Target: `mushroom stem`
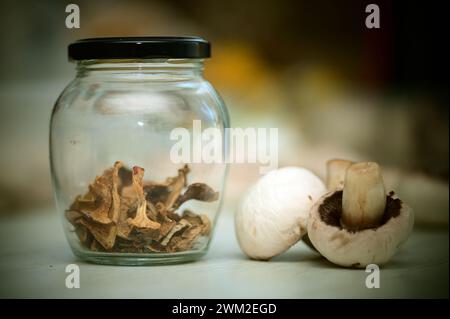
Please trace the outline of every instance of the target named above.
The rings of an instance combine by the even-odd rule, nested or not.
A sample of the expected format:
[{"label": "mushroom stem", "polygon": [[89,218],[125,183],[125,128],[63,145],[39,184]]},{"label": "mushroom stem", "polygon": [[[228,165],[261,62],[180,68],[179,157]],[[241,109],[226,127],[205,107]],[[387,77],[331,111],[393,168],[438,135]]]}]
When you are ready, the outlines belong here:
[{"label": "mushroom stem", "polygon": [[326,180],[328,190],[341,189],[343,188],[346,172],[349,167],[354,163],[348,160],[338,159],[334,159],[327,161],[326,165],[327,173],[327,182]]},{"label": "mushroom stem", "polygon": [[351,165],[347,170],[344,184],[342,200],[342,209],[341,224],[346,228],[352,230],[357,230],[369,228],[379,225],[385,209],[386,203],[386,194],[380,168],[378,164],[373,162],[363,162]]}]

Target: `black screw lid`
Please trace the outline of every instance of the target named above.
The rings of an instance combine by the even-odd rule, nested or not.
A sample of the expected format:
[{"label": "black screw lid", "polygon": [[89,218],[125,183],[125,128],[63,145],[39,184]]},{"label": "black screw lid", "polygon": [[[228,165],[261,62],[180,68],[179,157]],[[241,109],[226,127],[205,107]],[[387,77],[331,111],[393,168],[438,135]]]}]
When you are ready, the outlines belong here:
[{"label": "black screw lid", "polygon": [[119,37],[97,38],[82,39],[72,43],[68,47],[68,55],[70,59],[77,60],[100,59],[121,59],[138,58],[142,59],[163,58],[206,58],[210,57],[210,43],[199,37],[175,37],[171,36],[163,37],[155,37]]}]

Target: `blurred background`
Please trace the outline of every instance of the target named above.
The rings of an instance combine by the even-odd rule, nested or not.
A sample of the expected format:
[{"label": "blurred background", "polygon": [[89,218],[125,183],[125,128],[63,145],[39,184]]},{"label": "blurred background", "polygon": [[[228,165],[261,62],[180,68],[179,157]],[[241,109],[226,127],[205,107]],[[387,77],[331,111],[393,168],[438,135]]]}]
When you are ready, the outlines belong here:
[{"label": "blurred background", "polygon": [[[74,65],[67,61],[67,45],[78,38],[108,36],[170,35],[196,35],[204,37],[212,43],[212,58],[206,62],[205,75],[221,94],[229,108],[233,127],[278,127],[280,141],[279,166],[304,165],[324,177],[326,160],[339,157],[355,160],[374,160],[383,164],[386,184],[416,209],[418,225],[448,226],[449,129],[448,112],[448,5],[440,0],[418,4],[410,1],[375,1],[381,9],[381,29],[367,29],[365,25],[367,1],[284,0],[280,1],[235,0],[145,1],[55,1],[0,1],[0,215],[34,212],[53,205],[48,156],[49,123],[52,107],[58,96],[75,75]],[[259,165],[238,164],[232,166],[225,203],[231,212],[243,191],[259,177]],[[81,29],[65,28],[65,8],[71,2],[80,6]]]}]

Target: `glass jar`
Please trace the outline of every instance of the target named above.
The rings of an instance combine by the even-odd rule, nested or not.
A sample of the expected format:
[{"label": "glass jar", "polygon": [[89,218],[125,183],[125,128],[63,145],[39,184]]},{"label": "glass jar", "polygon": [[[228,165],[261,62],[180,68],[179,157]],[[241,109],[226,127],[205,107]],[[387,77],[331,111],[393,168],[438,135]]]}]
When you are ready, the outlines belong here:
[{"label": "glass jar", "polygon": [[77,75],[61,94],[54,107],[51,119],[50,146],[51,169],[57,206],[62,217],[65,233],[73,253],[81,259],[101,264],[136,265],[183,262],[198,259],[207,252],[221,205],[227,173],[226,161],[202,161],[196,146],[201,146],[201,131],[211,128],[220,133],[221,159],[227,157],[226,129],[229,125],[228,113],[224,104],[214,88],[203,77],[203,60],[210,55],[210,44],[201,38],[185,37],[145,37],[141,38],[103,38],[79,40],[69,45],[69,58],[77,63]]}]

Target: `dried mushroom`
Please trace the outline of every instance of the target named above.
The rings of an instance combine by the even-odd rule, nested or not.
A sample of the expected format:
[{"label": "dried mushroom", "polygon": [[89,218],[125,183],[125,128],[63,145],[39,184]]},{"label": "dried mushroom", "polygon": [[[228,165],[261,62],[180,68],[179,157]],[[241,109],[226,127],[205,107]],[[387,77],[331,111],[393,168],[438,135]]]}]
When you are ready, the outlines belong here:
[{"label": "dried mushroom", "polygon": [[182,204],[192,199],[208,202],[216,201],[220,195],[206,184],[200,183],[187,184],[187,176],[190,168],[186,165],[178,170],[177,176],[167,178],[164,182],[144,181],[144,169],[135,165],[131,171],[118,161],[90,184],[87,193],[77,196],[74,201],[66,212],[66,218],[75,228],[75,232],[83,246],[93,251],[135,253],[177,252],[191,249],[201,236],[207,236],[211,229],[211,223],[207,215],[200,215],[185,209],[182,214],[177,211]]},{"label": "dried mushroom", "polygon": [[185,210],[183,213],[182,218],[186,220],[194,226],[196,227],[200,227],[201,229],[201,234],[204,235],[208,235],[210,232],[211,228],[211,224],[209,218],[205,215],[198,215],[189,210]]},{"label": "dried mushroom", "polygon": [[196,183],[189,185],[187,189],[184,194],[178,197],[174,204],[174,207],[177,208],[187,201],[191,199],[196,199],[202,201],[209,202],[217,200],[219,195],[217,191],[216,193],[212,188],[205,184],[201,183]]},{"label": "dried mushroom", "polygon": [[134,218],[128,218],[127,222],[132,226],[139,228],[152,229],[156,229],[160,228],[160,224],[151,220],[147,216],[147,201],[146,201],[142,183],[142,179],[144,174],[144,169],[136,166],[133,169],[133,186],[136,193],[137,203],[136,214]]}]

